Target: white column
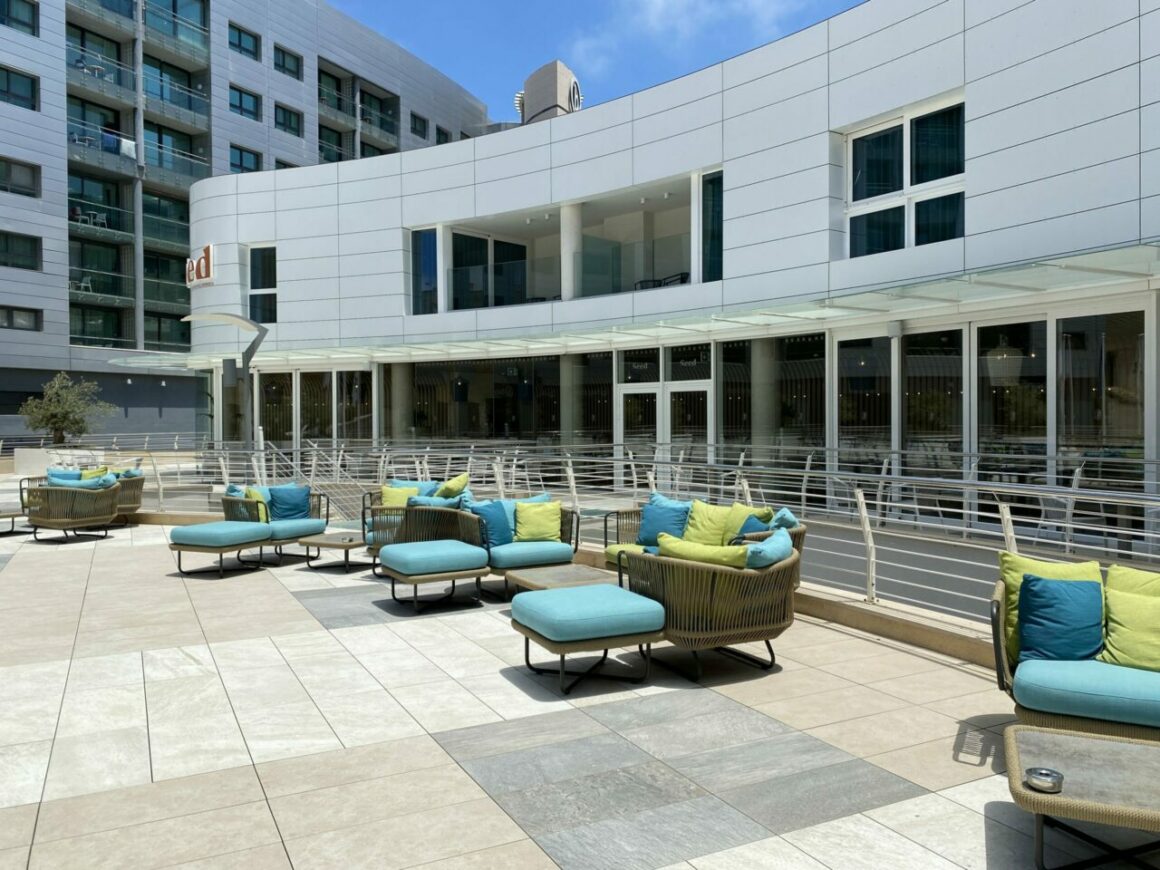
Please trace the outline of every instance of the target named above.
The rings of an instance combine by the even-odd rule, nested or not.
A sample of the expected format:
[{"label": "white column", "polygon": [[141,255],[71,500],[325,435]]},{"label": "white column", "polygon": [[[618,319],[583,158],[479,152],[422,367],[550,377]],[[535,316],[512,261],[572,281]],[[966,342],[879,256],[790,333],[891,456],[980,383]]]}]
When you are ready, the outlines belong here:
[{"label": "white column", "polygon": [[690,243],[690,282],[696,284],[702,281],[702,179],[700,174],[694,173],[690,178],[690,219],[689,223]]},{"label": "white column", "polygon": [[382,416],[382,365],[378,363],[372,363],[370,368],[371,376],[372,407],[371,411],[372,421],[372,445],[378,447],[381,442],[383,425]]},{"label": "white column", "polygon": [[755,464],[768,459],[770,455],[766,450],[774,441],[774,437],[780,429],[781,394],[780,363],[776,338],[758,338],[751,341],[751,409],[751,459]]},{"label": "white column", "polygon": [[453,266],[452,237],[452,230],[450,226],[444,225],[437,225],[436,232],[437,309],[438,313],[444,313],[451,310],[451,270]]},{"label": "white column", "polygon": [[392,439],[396,442],[410,440],[412,433],[412,405],[413,363],[394,363],[390,365],[391,389],[391,403],[390,414]]},{"label": "white column", "polygon": [[582,278],[578,262],[582,247],[582,203],[573,203],[560,206],[560,246],[561,268],[561,299],[567,301],[580,295]]}]

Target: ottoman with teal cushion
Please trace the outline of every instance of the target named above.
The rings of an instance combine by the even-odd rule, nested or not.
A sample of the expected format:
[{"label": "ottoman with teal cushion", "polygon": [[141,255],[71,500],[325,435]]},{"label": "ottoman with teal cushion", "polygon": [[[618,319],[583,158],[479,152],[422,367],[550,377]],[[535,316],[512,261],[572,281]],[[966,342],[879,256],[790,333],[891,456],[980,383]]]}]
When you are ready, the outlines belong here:
[{"label": "ottoman with teal cushion", "polygon": [[[258,548],[260,557],[261,550],[271,539],[270,524],[239,521],[219,521],[172,528],[170,535],[170,549],[178,553],[178,568],[180,573],[187,574],[204,573],[208,568],[190,572],[183,569],[181,554],[185,552],[209,553],[218,555],[218,577],[224,576],[222,557],[226,553]],[[242,561],[244,568],[255,567]]]},{"label": "ottoman with teal cushion", "polygon": [[[639,683],[647,679],[651,660],[651,645],[664,639],[665,610],[660,603],[617,586],[599,584],[524,592],[516,595],[512,602],[512,626],[525,637],[525,663],[534,673],[550,673],[533,665],[530,660],[530,641],[559,656],[559,686],[566,695],[582,678],[594,674],[606,661],[609,649],[637,646],[644,659],[644,673],[623,675],[601,672],[599,676]],[[565,666],[565,656],[569,653],[602,651],[600,659],[584,671],[568,671]],[[565,683],[565,675],[576,677],[569,683]]]},{"label": "ottoman with teal cushion", "polygon": [[376,556],[376,564],[372,570],[378,576],[390,579],[392,598],[397,602],[401,600],[396,596],[396,581],[412,586],[412,604],[417,612],[432,601],[419,601],[418,588],[421,584],[451,581],[451,588],[445,595],[433,601],[440,601],[454,596],[457,580],[474,579],[478,597],[482,579],[488,572],[488,554],[485,548],[454,539],[442,539],[389,544],[381,547]]}]

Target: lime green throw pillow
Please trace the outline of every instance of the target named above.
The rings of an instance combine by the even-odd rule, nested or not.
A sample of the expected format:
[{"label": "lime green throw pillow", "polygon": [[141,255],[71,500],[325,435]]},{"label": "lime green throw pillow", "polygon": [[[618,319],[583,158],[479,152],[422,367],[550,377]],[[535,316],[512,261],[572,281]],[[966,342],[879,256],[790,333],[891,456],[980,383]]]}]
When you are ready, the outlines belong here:
[{"label": "lime green throw pillow", "polygon": [[1013,668],[1019,657],[1018,609],[1020,590],[1024,574],[1032,574],[1050,579],[1063,580],[1102,581],[1099,563],[1095,561],[1076,563],[1042,561],[1028,558],[1005,551],[1000,551],[999,558],[1001,577],[1005,587],[1005,629],[1009,662]]},{"label": "lime green throw pillow", "polygon": [[746,567],[748,549],[746,545],[729,546],[713,545],[695,542],[675,537],[662,532],[658,536],[659,552],[660,556],[742,569]]},{"label": "lime green throw pillow", "polygon": [[465,472],[445,482],[435,491],[434,496],[442,498],[452,498],[461,494],[466,488],[469,482],[469,475]]},{"label": "lime green throw pillow", "polygon": [[730,511],[729,507],[711,505],[700,500],[694,499],[683,537],[683,541],[718,546],[722,544]]},{"label": "lime green throw pillow", "polygon": [[81,470],[81,480],[89,480],[104,477],[108,472],[108,468],[104,466],[88,470]]},{"label": "lime green throw pillow", "polygon": [[1160,672],[1160,596],[1152,594],[1137,594],[1109,587],[1105,590],[1106,602],[1105,649],[1096,657],[1101,661],[1113,664]]},{"label": "lime green throw pillow", "polygon": [[1113,564],[1107,570],[1106,588],[1128,593],[1150,596],[1160,598],[1160,573],[1155,573]]},{"label": "lime green throw pillow", "polygon": [[245,492],[245,498],[255,500],[258,507],[258,517],[260,522],[270,522],[269,509],[265,499],[260,491],[252,487],[246,487]]},{"label": "lime green throw pillow", "polygon": [[408,499],[419,494],[419,488],[405,487],[381,486],[381,503],[383,507],[407,507]]},{"label": "lime green throw pillow", "polygon": [[562,507],[560,502],[517,502],[515,506],[515,542],[549,541],[560,542]]},{"label": "lime green throw pillow", "polygon": [[773,509],[769,507],[755,507],[735,502],[730,508],[727,516],[724,533],[721,543],[728,546],[740,533],[740,529],[750,515],[767,525],[772,521],[774,513]]}]

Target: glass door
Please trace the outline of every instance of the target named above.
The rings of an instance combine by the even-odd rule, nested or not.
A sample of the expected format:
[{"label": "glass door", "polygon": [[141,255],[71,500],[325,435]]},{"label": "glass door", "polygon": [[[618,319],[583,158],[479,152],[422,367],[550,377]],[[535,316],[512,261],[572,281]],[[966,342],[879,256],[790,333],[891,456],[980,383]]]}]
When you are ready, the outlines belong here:
[{"label": "glass door", "polygon": [[666,458],[658,455],[659,445],[662,440],[659,425],[660,388],[656,386],[627,388],[622,386],[620,390],[620,413],[616,428],[616,439],[625,462],[621,469],[622,478],[621,485],[632,490],[634,494],[649,491],[648,475],[655,470],[654,460]]},{"label": "glass door", "polygon": [[665,386],[666,424],[669,465],[658,470],[658,478],[664,477],[665,488],[672,491],[673,497],[687,497],[692,494],[707,498],[708,480],[699,471],[709,459],[709,415],[710,393],[707,387],[692,387],[682,384],[671,384]]}]

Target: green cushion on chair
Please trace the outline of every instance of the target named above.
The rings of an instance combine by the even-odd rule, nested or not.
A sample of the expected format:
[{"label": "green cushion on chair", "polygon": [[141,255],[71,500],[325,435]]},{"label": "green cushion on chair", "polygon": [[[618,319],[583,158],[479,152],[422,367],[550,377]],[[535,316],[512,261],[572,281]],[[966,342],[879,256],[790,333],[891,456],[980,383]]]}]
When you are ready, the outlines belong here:
[{"label": "green cushion on chair", "polygon": [[170,541],[174,544],[202,547],[214,548],[255,543],[271,539],[270,524],[239,521],[219,521],[194,525],[174,527],[170,533]]},{"label": "green cushion on chair", "polygon": [[1013,693],[1020,706],[1041,712],[1154,727],[1160,727],[1160,672],[1120,666],[1095,660],[1074,661],[1028,660],[1019,664],[1013,679]]},{"label": "green cushion on chair", "polygon": [[323,533],[326,529],[326,521],[322,519],[307,518],[301,519],[274,520],[267,524],[271,528],[271,540],[296,540],[300,538]]},{"label": "green cushion on chair", "polygon": [[605,557],[606,561],[611,563],[616,564],[618,560],[618,554],[621,552],[627,552],[635,554],[640,554],[645,552],[645,545],[630,543],[624,544],[610,544],[604,550]]},{"label": "green cushion on chair", "polygon": [[684,540],[661,533],[658,538],[660,556],[741,569],[747,568],[748,545],[727,546],[713,545]]},{"label": "green cushion on chair", "polygon": [[563,643],[600,638],[643,634],[661,630],[664,626],[664,607],[658,602],[609,583],[592,585],[526,592],[516,595],[512,602],[512,619],[550,640]]},{"label": "green cushion on chair", "polygon": [[386,545],[379,550],[378,559],[384,566],[404,575],[415,576],[487,568],[488,555],[486,550],[458,540],[438,540],[434,541],[411,542]]},{"label": "green cushion on chair", "polygon": [[558,541],[535,541],[533,542],[517,542],[491,547],[489,563],[493,568],[503,569],[571,563],[574,552],[570,544]]},{"label": "green cushion on chair", "polygon": [[1024,574],[1029,574],[1061,580],[1075,580],[1102,581],[1099,563],[1095,561],[1076,563],[1065,563],[1036,560],[1001,550],[999,554],[1000,571],[1005,590],[1005,630],[1009,663],[1013,666],[1018,662],[1020,649],[1018,626],[1018,611],[1020,590]]}]

